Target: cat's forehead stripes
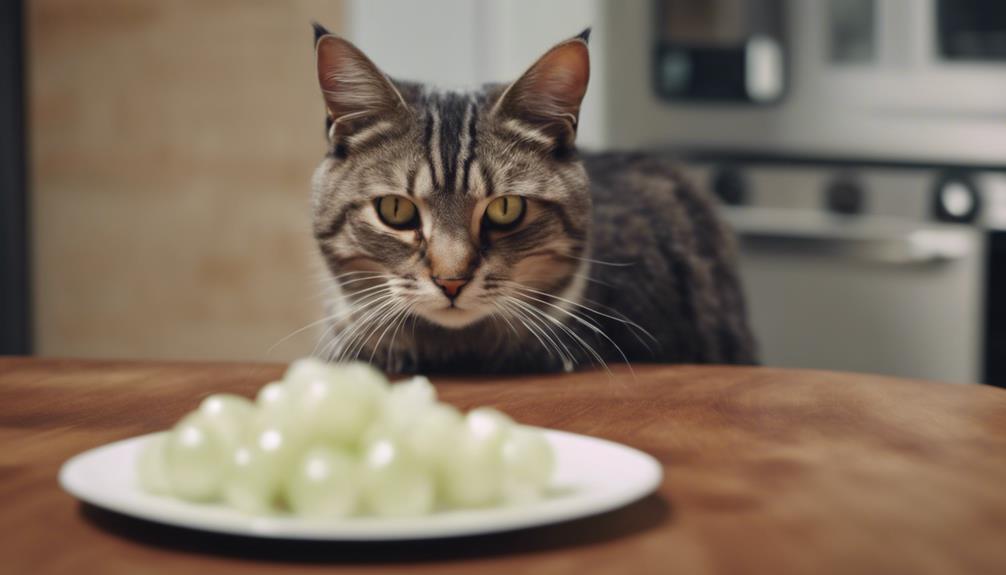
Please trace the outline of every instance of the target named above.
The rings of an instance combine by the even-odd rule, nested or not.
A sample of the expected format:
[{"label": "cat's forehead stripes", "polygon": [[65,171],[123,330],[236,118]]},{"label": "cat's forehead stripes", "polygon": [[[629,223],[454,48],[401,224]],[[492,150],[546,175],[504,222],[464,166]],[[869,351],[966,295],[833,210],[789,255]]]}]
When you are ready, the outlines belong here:
[{"label": "cat's forehead stripes", "polygon": [[477,125],[479,113],[478,103],[473,100],[468,103],[464,120],[465,129],[462,133],[461,152],[459,159],[461,166],[460,179],[456,186],[463,191],[468,191],[470,186],[470,172],[472,163],[475,159],[475,148],[477,140]]},{"label": "cat's forehead stripes", "polygon": [[447,193],[453,193],[456,189],[457,161],[461,151],[461,140],[464,129],[464,120],[465,112],[469,109],[468,100],[456,94],[448,93],[441,98],[439,108],[441,113],[440,128],[440,156],[443,167],[444,177],[442,181],[442,190]]},{"label": "cat's forehead stripes", "polygon": [[426,162],[429,170],[431,185],[435,188],[439,188],[443,180],[442,175],[442,171],[438,169],[441,165],[439,161],[439,144],[441,135],[439,127],[440,121],[440,115],[436,107],[431,106],[427,106],[425,117],[424,134],[424,149]]},{"label": "cat's forehead stripes", "polygon": [[468,192],[470,184],[470,174],[476,158],[476,145],[479,139],[478,125],[482,112],[479,94],[468,94],[425,92],[418,106],[422,109],[424,155],[431,177],[434,193],[452,194]]}]

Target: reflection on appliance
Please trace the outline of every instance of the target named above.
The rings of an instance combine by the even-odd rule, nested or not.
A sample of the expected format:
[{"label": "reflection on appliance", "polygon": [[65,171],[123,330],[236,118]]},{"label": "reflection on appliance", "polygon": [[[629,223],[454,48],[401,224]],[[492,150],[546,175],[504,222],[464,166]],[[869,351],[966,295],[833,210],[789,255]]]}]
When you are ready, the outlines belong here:
[{"label": "reflection on appliance", "polygon": [[807,161],[794,164],[793,158],[739,157],[705,153],[690,156],[690,176],[718,191],[723,181],[744,182],[742,193],[731,188],[732,197],[743,196],[743,203],[723,204],[722,213],[738,234],[743,274],[754,326],[767,364],[877,372],[958,382],[986,382],[1006,386],[1006,307],[993,296],[1005,292],[1006,250],[1006,171],[963,172],[957,167],[901,165],[865,165],[861,162]]},{"label": "reflection on appliance", "polygon": [[[672,150],[722,201],[725,216],[737,230],[753,325],[768,364],[857,370],[965,382],[986,381],[1006,386],[1006,304],[994,296],[1006,292],[1006,121],[1006,1],[983,0],[654,0],[649,8],[636,3],[609,3],[601,64],[603,113],[581,121],[606,126],[605,141],[610,147]],[[764,39],[778,50],[775,84],[783,88],[772,99],[759,98],[748,79],[762,69],[744,55]],[[638,30],[650,26],[651,40],[639,40]]]},{"label": "reflection on appliance", "polygon": [[783,0],[765,0],[706,2],[696,2],[692,0],[665,0],[658,3],[658,41],[654,72],[656,90],[664,97],[677,100],[741,102],[763,104],[775,102],[782,97],[785,86],[785,66],[781,42],[784,37]]}]

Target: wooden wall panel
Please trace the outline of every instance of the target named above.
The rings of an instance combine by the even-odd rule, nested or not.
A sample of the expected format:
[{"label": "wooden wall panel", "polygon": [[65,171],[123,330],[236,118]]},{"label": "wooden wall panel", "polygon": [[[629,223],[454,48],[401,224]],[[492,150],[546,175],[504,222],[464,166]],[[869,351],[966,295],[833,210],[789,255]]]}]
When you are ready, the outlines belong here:
[{"label": "wooden wall panel", "polygon": [[168,358],[285,359],[310,352],[318,333],[309,329],[267,354],[269,347],[294,330],[320,317],[319,262],[310,234],[308,201],[310,173],[324,152],[322,107],[314,74],[310,21],[315,18],[338,31],[342,2],[315,0],[274,1],[34,0],[28,6],[30,139],[32,182],[36,349],[41,355]]}]

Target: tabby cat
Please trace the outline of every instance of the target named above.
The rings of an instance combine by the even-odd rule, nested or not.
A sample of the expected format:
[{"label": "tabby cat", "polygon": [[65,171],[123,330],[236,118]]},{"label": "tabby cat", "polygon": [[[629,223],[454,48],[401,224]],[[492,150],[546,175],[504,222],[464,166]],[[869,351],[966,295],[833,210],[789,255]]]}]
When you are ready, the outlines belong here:
[{"label": "tabby cat", "polygon": [[328,115],[328,152],[313,176],[314,233],[330,274],[332,293],[328,328],[318,349],[328,359],[363,359],[390,371],[471,372],[555,371],[618,362],[752,363],[756,360],[730,238],[710,200],[660,158],[637,154],[584,154],[574,147],[581,101],[589,81],[588,30],[550,49],[510,85],[489,85],[474,93],[439,92],[422,85],[389,79],[357,47],[316,25],[316,67]]}]

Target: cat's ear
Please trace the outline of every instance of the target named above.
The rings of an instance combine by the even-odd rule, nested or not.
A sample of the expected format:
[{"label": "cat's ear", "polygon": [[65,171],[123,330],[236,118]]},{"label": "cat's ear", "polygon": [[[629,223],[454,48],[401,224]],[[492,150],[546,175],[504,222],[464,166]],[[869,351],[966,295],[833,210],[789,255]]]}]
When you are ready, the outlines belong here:
[{"label": "cat's ear", "polygon": [[361,51],[348,41],[330,34],[316,24],[316,55],[318,79],[322,91],[330,121],[329,135],[333,141],[339,136],[348,136],[377,119],[405,112],[408,108],[401,94],[387,76]]},{"label": "cat's ear", "polygon": [[581,103],[586,91],[590,75],[589,54],[587,45],[590,33],[589,27],[578,35],[553,47],[536,61],[520,78],[506,88],[495,104],[492,113],[506,127],[527,139],[555,148],[571,146],[575,138]]}]

